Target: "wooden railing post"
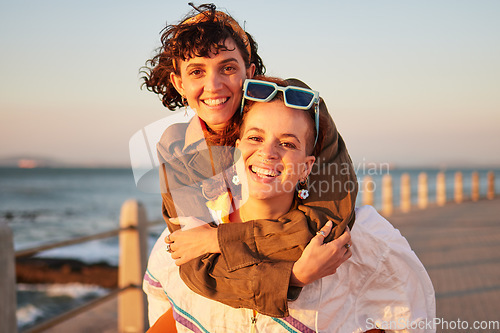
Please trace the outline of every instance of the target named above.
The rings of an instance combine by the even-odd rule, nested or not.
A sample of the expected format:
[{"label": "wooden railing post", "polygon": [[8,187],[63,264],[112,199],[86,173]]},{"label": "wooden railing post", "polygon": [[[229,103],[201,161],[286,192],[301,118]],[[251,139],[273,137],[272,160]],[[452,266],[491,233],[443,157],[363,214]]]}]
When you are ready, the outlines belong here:
[{"label": "wooden railing post", "polygon": [[438,206],[444,206],[446,203],[446,182],[445,173],[440,171],[437,175],[436,182],[436,201]]},{"label": "wooden railing post", "polygon": [[418,208],[423,209],[427,208],[428,204],[428,191],[427,174],[423,172],[422,171],[419,175],[418,180]]},{"label": "wooden railing post", "polygon": [[495,175],[493,171],[489,171],[487,176],[488,180],[488,187],[487,194],[487,198],[491,200],[494,199],[495,195]]},{"label": "wooden railing post", "polygon": [[479,175],[476,171],[472,173],[471,180],[471,197],[472,201],[478,201],[480,196],[479,189]]},{"label": "wooden railing post", "polygon": [[363,205],[369,205],[373,206],[374,204],[374,194],[375,188],[373,180],[371,176],[365,176],[363,179]]},{"label": "wooden railing post", "polygon": [[400,200],[400,208],[402,212],[409,212],[411,208],[411,189],[410,176],[408,173],[404,173],[401,177],[401,182],[400,191],[401,195]]},{"label": "wooden railing post", "polygon": [[132,228],[128,230],[120,232],[119,238],[120,248],[118,283],[120,288],[126,287],[130,285],[136,286],[139,288],[132,288],[120,293],[118,301],[118,329],[120,333],[142,333],[146,331],[147,323],[146,298],[141,288],[142,284],[143,276],[145,272],[147,263],[147,222],[145,209],[140,203],[135,200],[128,200],[123,205],[121,209],[120,224],[121,228]]},{"label": "wooden railing post", "polygon": [[463,200],[463,176],[461,172],[456,172],[455,175],[455,189],[454,187],[455,201],[457,203],[461,203]]},{"label": "wooden railing post", "polygon": [[393,210],[393,195],[392,178],[390,174],[385,174],[382,179],[382,212],[385,216],[389,216],[392,214]]},{"label": "wooden railing post", "polygon": [[10,228],[4,223],[0,222],[0,292],[2,305],[0,308],[0,332],[16,333],[17,329],[16,308],[17,310],[16,287],[15,262],[15,256],[13,244],[13,237]]}]

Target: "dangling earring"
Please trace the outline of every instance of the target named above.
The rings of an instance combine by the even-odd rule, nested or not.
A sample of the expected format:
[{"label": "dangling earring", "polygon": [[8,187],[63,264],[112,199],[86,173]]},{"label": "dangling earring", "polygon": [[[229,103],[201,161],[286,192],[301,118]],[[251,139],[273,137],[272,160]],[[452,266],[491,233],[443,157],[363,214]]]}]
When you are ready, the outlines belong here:
[{"label": "dangling earring", "polygon": [[232,183],[235,185],[240,185],[240,180],[238,175],[234,175],[232,179]]},{"label": "dangling earring", "polygon": [[188,104],[187,98],[184,96],[182,96],[181,99],[182,99],[182,103],[184,106],[184,116],[187,116],[188,114],[187,108]]},{"label": "dangling earring", "polygon": [[299,181],[299,184],[298,197],[303,200],[307,199],[309,196],[309,192],[307,188],[308,186],[308,177],[305,178]]},{"label": "dangling earring", "polygon": [[232,174],[231,182],[236,186],[240,185],[241,184],[240,179],[237,172],[236,164],[233,164],[228,170],[227,168],[228,175],[230,178]]}]

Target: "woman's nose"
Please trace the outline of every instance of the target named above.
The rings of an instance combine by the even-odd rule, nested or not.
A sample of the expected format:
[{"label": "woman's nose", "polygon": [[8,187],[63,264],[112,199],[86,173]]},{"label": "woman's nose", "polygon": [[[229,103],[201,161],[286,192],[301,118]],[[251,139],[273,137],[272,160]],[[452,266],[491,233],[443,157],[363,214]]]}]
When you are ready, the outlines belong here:
[{"label": "woman's nose", "polygon": [[223,87],[223,78],[218,73],[212,72],[207,75],[205,83],[204,90],[208,92],[215,92],[219,90]]},{"label": "woman's nose", "polygon": [[259,152],[263,159],[274,159],[278,158],[278,154],[276,145],[274,143],[268,142],[270,143],[263,143],[261,147]]}]

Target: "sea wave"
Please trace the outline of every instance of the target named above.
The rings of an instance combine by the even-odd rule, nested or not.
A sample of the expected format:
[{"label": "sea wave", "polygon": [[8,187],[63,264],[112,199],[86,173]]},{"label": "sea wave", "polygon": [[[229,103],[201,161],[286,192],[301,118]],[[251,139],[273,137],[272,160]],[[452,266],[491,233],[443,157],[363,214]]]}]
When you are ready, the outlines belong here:
[{"label": "sea wave", "polygon": [[105,295],[109,290],[98,286],[86,285],[75,283],[69,284],[17,284],[17,294],[18,306],[16,312],[19,330],[24,330],[48,318],[56,316],[98,297]]}]

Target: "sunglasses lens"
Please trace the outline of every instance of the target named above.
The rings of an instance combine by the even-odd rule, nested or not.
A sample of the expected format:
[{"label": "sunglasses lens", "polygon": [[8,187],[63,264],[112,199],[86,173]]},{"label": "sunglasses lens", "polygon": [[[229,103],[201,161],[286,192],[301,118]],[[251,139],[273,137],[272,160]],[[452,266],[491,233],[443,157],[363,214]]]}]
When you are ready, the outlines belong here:
[{"label": "sunglasses lens", "polygon": [[266,83],[249,83],[246,90],[246,96],[252,98],[263,100],[264,100],[270,96],[275,90],[274,86],[265,84]]},{"label": "sunglasses lens", "polygon": [[286,99],[287,103],[298,107],[305,107],[309,106],[311,102],[314,97],[314,94],[309,92],[298,90],[292,89],[288,89],[285,94]]}]

